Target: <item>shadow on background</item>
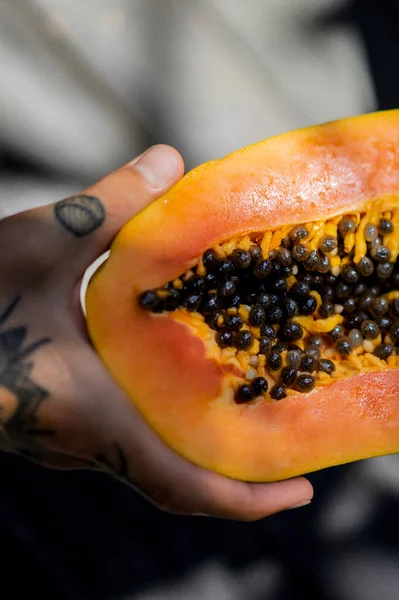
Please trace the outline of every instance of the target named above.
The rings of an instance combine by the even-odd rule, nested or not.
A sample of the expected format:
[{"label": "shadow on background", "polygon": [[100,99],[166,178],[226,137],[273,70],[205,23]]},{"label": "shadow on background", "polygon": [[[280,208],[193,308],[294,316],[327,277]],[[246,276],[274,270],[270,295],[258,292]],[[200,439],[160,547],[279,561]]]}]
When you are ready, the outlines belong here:
[{"label": "shadow on background", "polygon": [[[339,493],[349,479],[356,478],[357,465],[342,466],[315,473],[309,477],[315,488],[315,498],[309,507],[286,512],[255,523],[239,523],[206,518],[173,516],[161,512],[131,490],[101,474],[89,472],[55,472],[38,467],[16,457],[2,456],[0,462],[2,489],[0,503],[1,576],[3,593],[7,590],[5,598],[23,598],[30,591],[40,591],[41,598],[106,600],[112,598],[135,598],[141,591],[169,585],[204,565],[214,562],[222,566],[237,586],[242,573],[259,563],[265,572],[273,566],[276,577],[260,581],[260,589],[234,597],[252,600],[292,600],[312,597],[323,600],[351,597],[338,593],[329,576],[330,561],[344,552],[349,555],[359,547],[382,548],[397,558],[399,533],[398,498],[382,493],[378,494],[374,508],[361,530],[344,538],[323,536],[319,527],[331,497]],[[189,587],[185,598],[203,598],[201,594]]]}]

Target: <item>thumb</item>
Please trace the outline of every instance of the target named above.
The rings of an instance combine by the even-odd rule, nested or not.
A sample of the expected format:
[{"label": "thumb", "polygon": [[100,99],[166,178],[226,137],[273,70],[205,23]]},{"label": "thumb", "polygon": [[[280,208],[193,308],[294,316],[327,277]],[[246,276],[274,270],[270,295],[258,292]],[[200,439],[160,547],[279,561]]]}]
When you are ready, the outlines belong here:
[{"label": "thumb", "polygon": [[184,167],[183,160],[177,151],[167,145],[157,145],[150,148],[140,156],[118,169],[107,175],[99,181],[78,194],[55,203],[31,210],[12,217],[7,230],[15,229],[23,243],[20,248],[20,252],[35,258],[44,263],[49,263],[59,272],[63,271],[64,276],[76,280],[97,257],[106,251],[115,236],[123,225],[154,200],[164,194],[183,175]]},{"label": "thumb", "polygon": [[158,145],[150,148],[140,156],[121,168],[108,175],[78,195],[58,202],[50,209],[58,231],[61,253],[67,250],[76,257],[75,266],[79,265],[85,268],[98,256],[106,250],[121,227],[155,199],[167,191],[183,174],[184,166],[180,154],[170,146]]}]

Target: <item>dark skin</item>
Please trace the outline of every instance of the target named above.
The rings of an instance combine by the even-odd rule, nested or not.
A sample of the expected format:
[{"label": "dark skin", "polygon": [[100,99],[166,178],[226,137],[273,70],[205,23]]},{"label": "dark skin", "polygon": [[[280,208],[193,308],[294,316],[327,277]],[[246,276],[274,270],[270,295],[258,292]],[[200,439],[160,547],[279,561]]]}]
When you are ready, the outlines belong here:
[{"label": "dark skin", "polygon": [[51,205],[24,212],[0,221],[0,446],[3,450],[20,454],[45,466],[61,469],[101,469],[129,484],[162,510],[180,514],[198,514],[238,520],[255,520],[310,501],[313,491],[310,483],[302,476],[288,481],[266,484],[238,482],[195,466],[169,449],[147,425],[130,400],[114,381],[93,349],[88,338],[79,300],[80,283],[86,268],[107,249],[118,231],[128,220],[171,187],[183,174],[184,166],[180,155],[168,146],[155,146],[130,163],[108,175],[78,195]]}]

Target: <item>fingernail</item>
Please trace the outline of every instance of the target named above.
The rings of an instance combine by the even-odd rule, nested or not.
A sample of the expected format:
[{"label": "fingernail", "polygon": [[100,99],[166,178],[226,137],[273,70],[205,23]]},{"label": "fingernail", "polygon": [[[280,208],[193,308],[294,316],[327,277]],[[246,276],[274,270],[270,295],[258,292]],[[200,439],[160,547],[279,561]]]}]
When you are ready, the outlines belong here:
[{"label": "fingernail", "polygon": [[175,176],[178,165],[178,157],[177,153],[167,146],[162,145],[158,145],[152,147],[148,150],[135,162],[133,161],[134,168],[141,174],[152,189],[157,189],[165,187],[171,179]]},{"label": "fingernail", "polygon": [[297,503],[287,508],[286,510],[289,510],[302,507],[307,505],[310,504],[311,500],[304,500],[302,501]]}]

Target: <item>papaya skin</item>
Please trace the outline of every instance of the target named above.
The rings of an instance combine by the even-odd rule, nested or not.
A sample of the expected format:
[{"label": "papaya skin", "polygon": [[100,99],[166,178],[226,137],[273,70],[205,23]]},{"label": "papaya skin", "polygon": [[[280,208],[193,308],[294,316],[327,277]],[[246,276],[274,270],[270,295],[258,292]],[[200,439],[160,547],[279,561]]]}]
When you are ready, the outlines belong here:
[{"label": "papaya skin", "polygon": [[265,402],[237,405],[223,400],[229,374],[213,353],[211,344],[205,344],[191,323],[175,318],[172,313],[158,315],[144,312],[136,298],[145,290],[162,286],[194,266],[206,248],[239,234],[265,231],[347,213],[378,196],[399,193],[399,111],[387,111],[342,120],[292,132],[244,148],[224,158],[201,165],[186,175],[177,185],[134,218],[119,232],[112,245],[109,257],[91,280],[86,297],[88,331],[95,348],[110,371],[160,437],[176,451],[196,464],[234,478],[249,481],[276,481],[336,465],[399,451],[399,368],[365,372],[346,379],[338,379],[328,386],[290,396],[278,402]]}]

